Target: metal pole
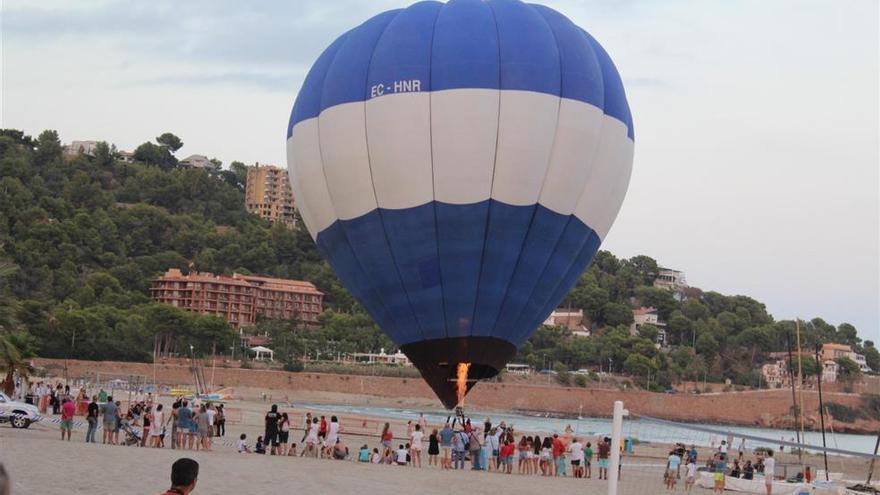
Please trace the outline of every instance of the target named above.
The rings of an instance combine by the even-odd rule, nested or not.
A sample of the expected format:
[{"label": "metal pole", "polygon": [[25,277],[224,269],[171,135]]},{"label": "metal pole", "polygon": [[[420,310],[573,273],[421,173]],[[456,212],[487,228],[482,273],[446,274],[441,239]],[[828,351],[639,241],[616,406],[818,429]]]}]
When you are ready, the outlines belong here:
[{"label": "metal pole", "polygon": [[790,333],[786,333],[787,348],[789,359],[789,374],[792,394],[792,398],[794,421],[794,429],[796,433],[797,443],[801,443],[800,433],[797,427],[797,411],[798,409],[795,388],[793,365],[794,367],[791,341],[791,337]]},{"label": "metal pole", "polygon": [[[827,448],[826,441],[823,400],[821,384],[823,372],[823,366],[820,359],[820,345],[817,344],[816,351],[816,359],[818,367],[817,381],[820,415],[820,423],[822,431],[822,435],[823,449]],[[823,454],[825,471],[825,475],[826,481],[829,481],[827,450],[823,450]]]},{"label": "metal pole", "polygon": [[622,424],[624,416],[628,414],[622,401],[615,401],[613,407],[612,433],[610,451],[610,464],[607,475],[608,477],[608,495],[617,495],[618,489],[620,458],[620,444],[622,437]]},{"label": "metal pole", "polygon": [[[799,395],[799,413],[801,438],[805,439],[804,424],[804,401],[802,360],[803,362],[799,323],[799,319],[796,319],[797,344],[798,362],[798,379],[800,391]],[[799,447],[798,454],[799,462],[802,467],[802,472],[805,472],[805,468],[803,458],[803,449]]]},{"label": "metal pole", "polygon": [[880,449],[880,433],[878,436],[875,446],[872,459],[871,460],[865,485],[870,486],[871,484],[875,463],[876,457],[877,459],[878,449]]}]

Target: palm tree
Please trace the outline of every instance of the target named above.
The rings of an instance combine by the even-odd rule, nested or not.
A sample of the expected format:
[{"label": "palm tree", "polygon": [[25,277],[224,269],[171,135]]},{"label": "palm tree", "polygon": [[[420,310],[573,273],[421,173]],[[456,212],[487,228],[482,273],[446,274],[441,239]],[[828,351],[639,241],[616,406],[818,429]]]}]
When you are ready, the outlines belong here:
[{"label": "palm tree", "polygon": [[32,371],[29,359],[33,357],[31,337],[22,331],[17,333],[0,334],[0,373],[5,375],[4,380],[0,384],[3,390],[7,395],[11,395],[14,390],[14,376],[17,372],[20,376],[27,377]]},{"label": "palm tree", "polygon": [[0,334],[11,332],[17,329],[18,323],[16,318],[19,308],[19,303],[13,298],[6,294],[6,280],[10,277],[18,270],[18,266],[7,261],[0,260]]}]

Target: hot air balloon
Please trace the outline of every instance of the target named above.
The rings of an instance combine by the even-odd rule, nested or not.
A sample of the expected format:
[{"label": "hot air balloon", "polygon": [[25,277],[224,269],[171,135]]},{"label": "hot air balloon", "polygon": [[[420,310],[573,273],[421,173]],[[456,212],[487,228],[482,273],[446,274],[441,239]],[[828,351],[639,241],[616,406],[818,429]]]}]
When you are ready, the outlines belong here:
[{"label": "hot air balloon", "polygon": [[607,52],[591,36],[554,9],[513,0],[452,0],[447,3],[428,1],[381,13],[338,37],[318,58],[310,70],[295,101],[287,130],[288,166],[298,209],[320,252],[352,294],[415,365],[447,409],[457,405],[456,374],[466,362],[467,392],[478,380],[495,376],[572,288],[608,232],[625,196],[631,171],[634,141],[632,120],[621,79]]}]

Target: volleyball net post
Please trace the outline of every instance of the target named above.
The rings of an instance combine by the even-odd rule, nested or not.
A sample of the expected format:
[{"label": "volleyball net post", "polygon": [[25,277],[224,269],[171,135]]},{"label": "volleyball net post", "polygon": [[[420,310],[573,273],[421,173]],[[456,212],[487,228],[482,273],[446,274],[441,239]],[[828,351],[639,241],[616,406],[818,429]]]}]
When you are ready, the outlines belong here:
[{"label": "volleyball net post", "polygon": [[628,415],[628,411],[624,409],[623,401],[614,401],[613,407],[612,426],[610,457],[610,464],[608,472],[608,495],[618,495],[618,491],[620,468],[620,461],[621,451],[619,447],[622,441],[623,427],[623,418]]}]

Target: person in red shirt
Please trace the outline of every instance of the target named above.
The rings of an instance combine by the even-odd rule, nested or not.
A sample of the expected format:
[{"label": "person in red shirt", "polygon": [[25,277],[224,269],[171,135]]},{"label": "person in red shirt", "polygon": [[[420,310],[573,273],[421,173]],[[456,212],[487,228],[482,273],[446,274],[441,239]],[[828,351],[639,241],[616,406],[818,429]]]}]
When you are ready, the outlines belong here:
[{"label": "person in red shirt", "polygon": [[318,437],[322,439],[326,439],[328,429],[328,425],[325,416],[321,416],[321,418],[319,428]]},{"label": "person in red shirt", "polygon": [[565,454],[566,446],[556,433],[553,436],[552,450],[552,454],[554,461],[555,476],[565,476]]},{"label": "person in red shirt", "polygon": [[504,471],[508,474],[512,473],[513,458],[515,449],[515,445],[510,440],[505,440],[504,444],[501,448],[499,453],[504,467]]},{"label": "person in red shirt", "polygon": [[71,437],[73,419],[76,409],[74,402],[69,399],[64,399],[61,410],[61,432],[62,440],[65,440],[65,433],[67,441],[70,441]]}]

